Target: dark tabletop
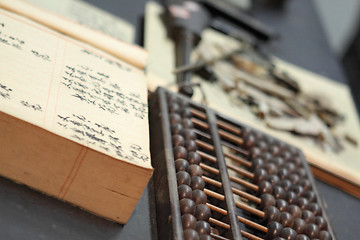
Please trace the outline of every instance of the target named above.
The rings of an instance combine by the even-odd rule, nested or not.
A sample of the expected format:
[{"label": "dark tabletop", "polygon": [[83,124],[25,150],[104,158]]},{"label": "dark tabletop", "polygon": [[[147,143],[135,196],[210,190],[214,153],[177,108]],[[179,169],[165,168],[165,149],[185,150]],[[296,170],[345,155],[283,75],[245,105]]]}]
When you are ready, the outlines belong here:
[{"label": "dark tabletop", "polygon": [[[151,181],[139,201],[132,216],[126,225],[116,224],[92,215],[79,209],[15,183],[9,180],[0,177],[0,239],[11,240],[45,239],[58,240],[76,240],[83,239],[90,240],[147,239],[156,239],[156,234],[154,226],[153,207],[153,189]],[[288,0],[285,9],[270,8],[258,5],[254,8],[253,15],[281,34],[281,38],[267,46],[267,50],[274,55],[299,66],[341,82],[346,82],[342,69],[331,51],[315,10],[312,1]],[[327,211],[339,240],[359,239],[360,233],[360,200],[320,181],[317,181],[318,188],[328,206]],[[142,34],[141,30],[144,7],[146,0],[85,0],[124,19],[136,26],[136,42],[141,43]]]}]

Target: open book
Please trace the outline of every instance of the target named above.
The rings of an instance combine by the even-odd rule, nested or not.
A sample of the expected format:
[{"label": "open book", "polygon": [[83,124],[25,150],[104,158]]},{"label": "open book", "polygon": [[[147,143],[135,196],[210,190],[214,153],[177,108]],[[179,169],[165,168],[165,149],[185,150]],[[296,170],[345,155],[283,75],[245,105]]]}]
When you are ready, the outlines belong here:
[{"label": "open book", "polygon": [[[0,1],[0,170],[0,174],[50,195],[78,206],[103,217],[117,222],[126,223],[152,174],[149,147],[149,136],[146,80],[142,70],[134,66],[142,67],[146,54],[142,49],[94,32],[91,36],[92,31],[36,8],[24,2],[12,1]],[[100,45],[103,50],[115,48],[111,55],[88,44]],[[57,32],[38,23],[43,22],[57,30]],[[96,42],[77,41],[90,38]],[[110,46],[101,46],[101,41],[105,45],[109,42]],[[13,13],[20,13],[28,18]],[[72,36],[65,36],[58,31]],[[22,10],[28,10],[29,15]]]}]

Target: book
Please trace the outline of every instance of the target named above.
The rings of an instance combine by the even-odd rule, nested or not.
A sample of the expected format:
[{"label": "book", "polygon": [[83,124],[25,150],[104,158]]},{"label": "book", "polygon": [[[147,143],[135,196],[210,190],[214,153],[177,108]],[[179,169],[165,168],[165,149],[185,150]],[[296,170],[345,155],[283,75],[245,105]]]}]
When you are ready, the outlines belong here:
[{"label": "book", "polygon": [[[327,151],[289,132],[279,131],[268,127],[265,121],[260,120],[246,107],[240,107],[234,103],[227,93],[223,91],[219,85],[211,83],[195,75],[194,74],[192,82],[201,84],[201,90],[195,87],[193,99],[199,102],[203,100],[203,95],[205,95],[209,106],[222,113],[270,135],[280,139],[301,149],[304,153],[312,168],[315,177],[323,180],[351,194],[360,198],[360,162],[358,161],[360,154],[360,147],[352,144],[346,144],[344,150],[338,153]],[[154,90],[159,86],[163,86],[177,92],[175,73],[171,72],[175,69],[174,45],[172,40],[167,37],[167,31],[163,23],[161,18],[165,10],[157,4],[152,2],[147,4],[146,10],[145,29],[145,39],[144,44],[149,53],[149,63],[147,68],[148,86],[149,90]],[[327,78],[300,68],[277,58],[272,58],[277,67],[293,76],[305,92],[322,95],[331,101],[333,107],[341,112],[345,117],[345,121],[333,130],[339,134],[348,133],[358,142],[360,142],[360,132],[359,119],[348,86],[333,81]],[[241,43],[233,38],[224,35],[210,29],[203,31],[202,42],[211,42],[218,46],[225,46],[235,51],[241,48]],[[211,50],[206,50],[209,54]]]},{"label": "book", "polygon": [[[65,18],[58,24],[57,17],[36,8],[23,8],[26,3],[19,1],[0,1],[0,171],[1,175],[40,191],[44,193],[77,206],[104,218],[120,223],[126,223],[149,180],[153,171],[150,158],[146,76],[136,63],[144,62],[145,51],[138,47],[122,43],[116,44],[118,40],[110,39],[117,48],[115,55],[121,55],[123,51],[130,55],[135,52],[133,61],[124,61],[97,48],[68,36],[29,19],[34,17],[15,14],[25,9],[35,14],[41,14],[42,20],[59,25],[64,24]],[[68,22],[69,32],[77,30],[77,39],[86,38],[80,34],[91,33],[91,29],[76,28],[76,23]]]}]

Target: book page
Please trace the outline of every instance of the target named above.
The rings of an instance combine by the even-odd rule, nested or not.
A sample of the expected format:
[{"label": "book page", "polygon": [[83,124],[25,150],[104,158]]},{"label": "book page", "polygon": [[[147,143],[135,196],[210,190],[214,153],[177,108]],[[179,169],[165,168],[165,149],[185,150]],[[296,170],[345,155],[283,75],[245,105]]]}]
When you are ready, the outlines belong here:
[{"label": "book page", "polygon": [[80,0],[63,0],[59,1],[39,0],[25,0],[33,4],[62,16],[93,29],[97,30],[122,41],[130,43],[133,43],[134,39],[134,28],[132,25],[118,17],[108,13],[90,4]]},{"label": "book page", "polygon": [[120,160],[146,168],[151,168],[149,149],[149,136],[146,80],[143,72],[132,66],[92,47],[69,38],[22,17],[0,9],[0,111],[33,124],[61,136]]}]

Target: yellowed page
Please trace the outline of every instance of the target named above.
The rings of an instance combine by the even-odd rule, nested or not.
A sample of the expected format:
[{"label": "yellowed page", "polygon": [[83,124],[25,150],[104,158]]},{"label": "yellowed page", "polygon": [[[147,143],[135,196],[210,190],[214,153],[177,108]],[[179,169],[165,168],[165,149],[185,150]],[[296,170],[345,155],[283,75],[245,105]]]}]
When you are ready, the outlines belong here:
[{"label": "yellowed page", "polygon": [[120,160],[146,168],[151,168],[149,149],[149,139],[146,79],[143,72],[132,66],[92,47],[69,38],[17,15],[0,9],[0,111],[18,118],[45,129],[56,134],[96,150]]},{"label": "yellowed page", "polygon": [[123,60],[141,69],[145,68],[147,56],[147,52],[140,47],[123,42],[102,33],[86,27],[74,22],[37,7],[27,2],[19,0],[0,0],[0,8],[19,14],[54,30],[67,35],[73,38],[89,44],[97,48]]},{"label": "yellowed page", "polygon": [[58,1],[50,0],[25,0],[35,5],[48,10],[60,16],[63,16],[80,24],[88,27],[92,29],[97,30],[122,41],[130,43],[133,43],[135,33],[134,28],[132,25],[120,18],[102,10],[88,3],[81,0],[64,0]]}]

